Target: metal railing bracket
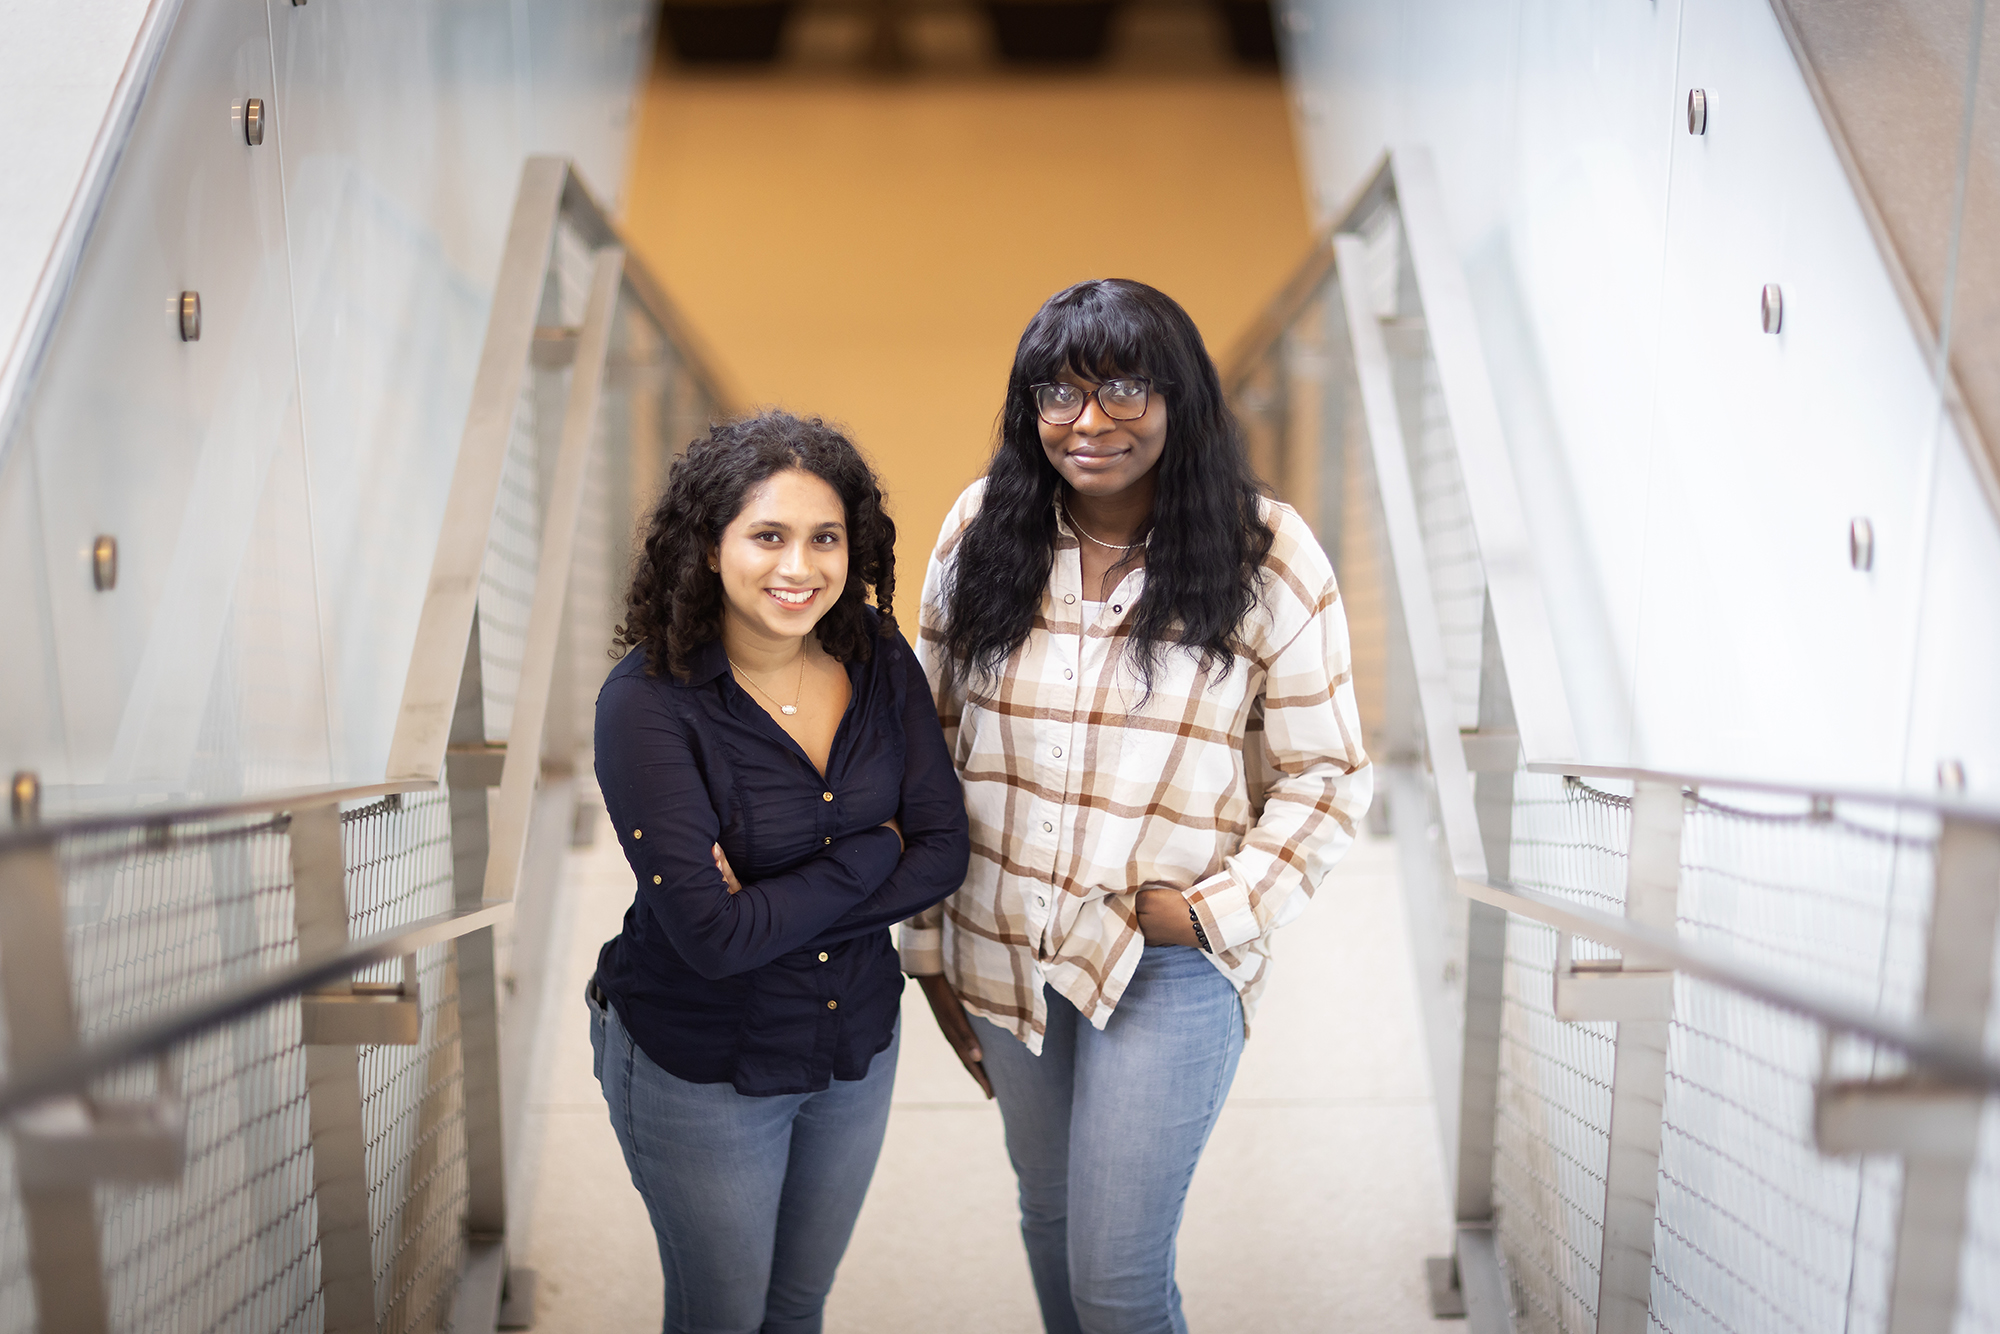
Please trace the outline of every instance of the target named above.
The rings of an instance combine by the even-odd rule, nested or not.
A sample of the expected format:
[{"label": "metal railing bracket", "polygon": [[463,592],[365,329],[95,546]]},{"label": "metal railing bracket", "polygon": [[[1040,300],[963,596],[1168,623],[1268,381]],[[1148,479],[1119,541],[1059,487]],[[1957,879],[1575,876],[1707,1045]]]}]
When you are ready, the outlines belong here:
[{"label": "metal railing bracket", "polygon": [[1516,731],[1491,731],[1483,730],[1461,732],[1468,770],[1476,773],[1512,773],[1517,769],[1520,755],[1520,736]]},{"label": "metal railing bracket", "polygon": [[392,983],[351,982],[333,989],[305,993],[301,997],[302,1042],[307,1045],[346,1046],[410,1046],[420,1042],[422,1015],[420,988],[414,977],[414,956],[405,956],[404,980]]},{"label": "metal railing bracket", "polygon": [[1557,963],[1554,970],[1553,1011],[1559,1019],[1575,1022],[1665,1020],[1672,1018],[1673,970],[1629,967],[1621,959],[1573,959],[1573,937],[1567,932],[1559,934]]},{"label": "metal railing bracket", "polygon": [[186,1163],[187,1123],[185,1102],[177,1091],[163,1091],[155,1098],[131,1101],[92,1100],[79,1095],[57,1097],[20,1112],[11,1121],[17,1167],[22,1187],[33,1189],[81,1187],[102,1183],[172,1182],[179,1179]]},{"label": "metal railing bracket", "polygon": [[1983,1098],[1981,1092],[1918,1075],[1882,1079],[1826,1081],[1815,1087],[1813,1133],[1818,1151],[1831,1156],[1897,1154],[1913,1158],[1961,1161],[1977,1153]]},{"label": "metal railing bracket", "polygon": [[455,788],[499,787],[508,750],[504,743],[449,745],[446,752],[446,771],[448,784]]},{"label": "metal railing bracket", "polygon": [[533,363],[538,369],[557,370],[567,368],[574,363],[580,332],[576,326],[538,326],[534,332],[531,355]]}]

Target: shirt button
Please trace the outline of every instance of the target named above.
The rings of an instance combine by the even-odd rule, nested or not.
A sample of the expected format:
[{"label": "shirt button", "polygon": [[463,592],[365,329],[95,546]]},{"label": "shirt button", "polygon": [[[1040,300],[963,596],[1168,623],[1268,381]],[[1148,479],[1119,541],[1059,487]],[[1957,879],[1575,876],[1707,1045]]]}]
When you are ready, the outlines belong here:
[{"label": "shirt button", "polygon": [[1044,897],[1038,895],[1036,902],[1038,906],[1046,906],[1046,901]]},{"label": "shirt button", "polygon": [[1052,832],[1054,826],[1049,822],[1043,822],[1042,827],[1045,832]]},{"label": "shirt button", "polygon": [[1113,605],[1112,610],[1115,613],[1122,613],[1122,605]]},{"label": "shirt button", "polygon": [[1063,752],[1061,747],[1053,747],[1053,756],[1059,758],[1062,756]]},{"label": "shirt button", "polygon": [[1063,674],[1065,680],[1073,679],[1074,674],[1071,669],[1065,669]]},{"label": "shirt button", "polygon": [[826,952],[820,952],[818,956],[819,962],[827,962],[829,959],[829,954]]},{"label": "shirt button", "polygon": [[1074,595],[1065,595],[1064,600],[1065,604],[1072,604],[1076,601]]},{"label": "shirt button", "polygon": [[822,797],[823,801],[827,802],[831,802],[834,798],[833,794],[829,791],[827,792],[823,792]]},{"label": "shirt button", "polygon": [[826,1003],[829,1010],[833,1010],[837,1009],[838,1005],[837,1001],[830,1000]]}]

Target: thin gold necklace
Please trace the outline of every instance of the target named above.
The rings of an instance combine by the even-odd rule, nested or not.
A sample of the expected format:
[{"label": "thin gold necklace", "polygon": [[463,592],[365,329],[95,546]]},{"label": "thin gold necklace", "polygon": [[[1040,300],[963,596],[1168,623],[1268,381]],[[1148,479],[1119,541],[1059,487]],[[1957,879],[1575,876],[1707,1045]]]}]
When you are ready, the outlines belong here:
[{"label": "thin gold necklace", "polygon": [[726,659],[737,673],[760,694],[778,707],[781,713],[788,716],[797,714],[802,693],[803,676],[806,654],[802,645],[799,657],[799,674],[794,703],[788,705],[780,702],[761,686],[738,664],[725,653]]},{"label": "thin gold necklace", "polygon": [[1136,543],[1123,545],[1109,543],[1097,538],[1085,530],[1075,521],[1071,512],[1063,504],[1061,513],[1069,526],[1082,536],[1101,547],[1112,550],[1128,551],[1148,544],[1150,535]]}]

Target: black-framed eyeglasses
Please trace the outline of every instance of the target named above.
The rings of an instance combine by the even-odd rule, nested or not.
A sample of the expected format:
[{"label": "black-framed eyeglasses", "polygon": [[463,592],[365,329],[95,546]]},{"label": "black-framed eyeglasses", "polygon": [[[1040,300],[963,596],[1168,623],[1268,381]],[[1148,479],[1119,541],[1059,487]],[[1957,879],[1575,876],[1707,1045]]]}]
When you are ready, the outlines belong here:
[{"label": "black-framed eyeglasses", "polygon": [[1143,377],[1122,377],[1105,381],[1092,391],[1064,382],[1047,382],[1029,386],[1040,420],[1053,426],[1071,425],[1080,418],[1088,401],[1094,397],[1102,413],[1113,421],[1133,421],[1146,414],[1152,382]]}]

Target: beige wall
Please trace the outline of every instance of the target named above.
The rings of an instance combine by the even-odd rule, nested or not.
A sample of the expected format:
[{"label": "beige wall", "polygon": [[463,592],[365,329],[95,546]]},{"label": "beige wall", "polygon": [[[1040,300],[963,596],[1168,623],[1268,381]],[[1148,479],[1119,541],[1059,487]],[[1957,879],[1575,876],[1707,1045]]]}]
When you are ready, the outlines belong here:
[{"label": "beige wall", "polygon": [[[1203,77],[1059,76],[880,82],[737,75],[657,78],[644,102],[624,220],[634,244],[680,303],[744,402],[824,415],[847,425],[884,476],[900,531],[898,608],[910,624],[928,550],[952,498],[984,468],[1015,340],[1041,300],[1085,277],[1130,277],[1155,284],[1185,304],[1218,354],[1225,351],[1308,248],[1309,226],[1281,86],[1275,76],[1224,74]],[[1114,184],[1112,162],[1128,163],[1137,185]]]}]

